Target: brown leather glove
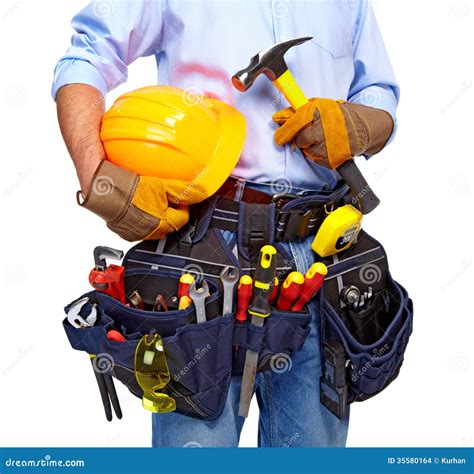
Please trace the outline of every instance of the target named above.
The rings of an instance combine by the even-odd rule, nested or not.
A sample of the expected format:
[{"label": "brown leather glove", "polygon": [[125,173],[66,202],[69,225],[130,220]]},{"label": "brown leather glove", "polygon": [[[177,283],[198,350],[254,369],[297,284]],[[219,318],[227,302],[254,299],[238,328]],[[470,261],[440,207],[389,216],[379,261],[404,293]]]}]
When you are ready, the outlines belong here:
[{"label": "brown leather glove", "polygon": [[319,164],[331,169],[335,169],[352,157],[364,154],[373,155],[381,151],[392,134],[394,123],[390,114],[383,110],[349,102],[318,98],[313,99],[296,111],[290,108],[284,109],[273,115],[273,120],[282,126],[275,131],[274,137],[277,144],[282,145],[292,142],[301,149],[306,156]]},{"label": "brown leather glove", "polygon": [[99,166],[95,173],[90,190],[84,201],[80,205],[103,218],[110,229],[126,240],[131,241],[153,239],[160,239],[169,234],[178,230],[187,223],[189,216],[189,210],[188,205],[201,201],[206,194],[197,185],[177,180],[171,180],[153,177],[140,176],[104,160]]}]

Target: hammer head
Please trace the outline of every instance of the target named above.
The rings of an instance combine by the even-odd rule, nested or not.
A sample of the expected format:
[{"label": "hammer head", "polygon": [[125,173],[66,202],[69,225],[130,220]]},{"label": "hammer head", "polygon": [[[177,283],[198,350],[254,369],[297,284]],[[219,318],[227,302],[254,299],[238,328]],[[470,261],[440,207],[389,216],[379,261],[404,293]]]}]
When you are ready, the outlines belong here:
[{"label": "hammer head", "polygon": [[284,59],[284,54],[292,47],[303,43],[313,38],[311,37],[303,37],[278,43],[259,53],[252,57],[248,66],[234,74],[232,78],[232,83],[236,89],[242,92],[246,91],[250,88],[257,77],[263,73],[272,81],[280,77],[288,68]]}]

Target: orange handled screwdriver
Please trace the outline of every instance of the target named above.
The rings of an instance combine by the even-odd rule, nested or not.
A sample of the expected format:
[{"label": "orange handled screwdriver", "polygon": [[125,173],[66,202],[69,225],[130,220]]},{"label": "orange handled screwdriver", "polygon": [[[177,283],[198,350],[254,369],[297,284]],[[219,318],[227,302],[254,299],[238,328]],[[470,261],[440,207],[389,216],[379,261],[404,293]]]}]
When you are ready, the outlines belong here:
[{"label": "orange handled screwdriver", "polygon": [[193,276],[189,273],[185,273],[180,277],[178,287],[178,301],[184,296],[188,296],[189,298],[189,288],[194,281],[195,280]]},{"label": "orange handled screwdriver", "polygon": [[321,288],[328,271],[326,265],[320,262],[316,262],[307,271],[304,278],[304,283],[300,290],[300,294],[298,299],[291,309],[293,311],[302,311],[304,307],[314,296]]},{"label": "orange handled screwdriver", "polygon": [[189,296],[185,295],[184,295],[179,299],[179,303],[178,310],[183,310],[187,308],[192,304],[192,300]]},{"label": "orange handled screwdriver", "polygon": [[243,275],[240,279],[237,292],[238,298],[237,307],[236,320],[243,324],[247,319],[247,311],[252,294],[252,286],[253,282],[252,278],[248,275]]},{"label": "orange handled screwdriver", "polygon": [[289,310],[299,297],[301,288],[305,281],[304,276],[299,272],[291,272],[287,277],[283,283],[280,291],[280,295],[278,299],[277,306],[277,310]]},{"label": "orange handled screwdriver", "polygon": [[278,295],[279,285],[279,281],[278,277],[275,277],[274,281],[274,285],[271,293],[269,299],[269,303],[272,304],[276,301]]}]

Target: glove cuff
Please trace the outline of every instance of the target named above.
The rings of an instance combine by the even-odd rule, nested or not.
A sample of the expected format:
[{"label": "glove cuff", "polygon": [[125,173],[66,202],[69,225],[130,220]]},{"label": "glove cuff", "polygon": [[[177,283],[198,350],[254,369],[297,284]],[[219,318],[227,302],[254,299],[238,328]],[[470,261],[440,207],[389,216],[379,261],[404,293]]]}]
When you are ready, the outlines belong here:
[{"label": "glove cuff", "polygon": [[103,160],[95,172],[90,191],[83,202],[79,204],[105,220],[108,228],[126,240],[131,241],[141,240],[156,230],[160,225],[160,219],[144,212],[132,204],[132,200],[136,192],[140,177],[136,174],[113,164],[109,161]]},{"label": "glove cuff", "polygon": [[107,222],[113,221],[121,217],[127,210],[130,204],[139,180],[138,175],[115,165],[109,161],[103,160],[99,165],[94,175],[90,190],[83,202],[78,204],[103,218]]},{"label": "glove cuff", "polygon": [[389,113],[380,109],[353,103],[344,102],[340,103],[348,131],[352,155],[356,156],[364,154],[369,155],[373,155],[381,151],[388,141],[393,131],[394,125],[393,119]]}]

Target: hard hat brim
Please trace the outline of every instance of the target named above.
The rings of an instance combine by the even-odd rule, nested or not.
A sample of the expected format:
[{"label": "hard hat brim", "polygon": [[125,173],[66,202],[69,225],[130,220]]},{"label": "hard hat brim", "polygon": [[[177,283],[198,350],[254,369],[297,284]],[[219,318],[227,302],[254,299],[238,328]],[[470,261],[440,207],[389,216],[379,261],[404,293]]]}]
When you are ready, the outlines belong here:
[{"label": "hard hat brim", "polygon": [[208,165],[192,182],[205,190],[207,197],[212,196],[222,185],[231,174],[236,165],[239,160],[245,141],[246,133],[246,124],[245,117],[239,111],[225,103],[220,101],[206,98],[205,100],[215,109],[219,116],[220,122],[219,140],[214,152],[213,156],[210,160]]}]

